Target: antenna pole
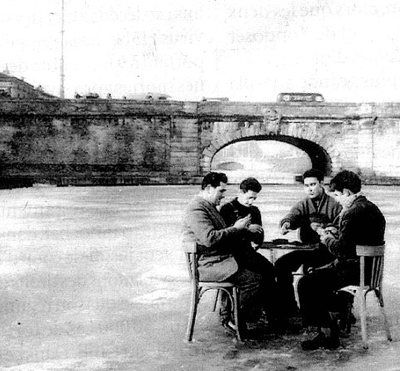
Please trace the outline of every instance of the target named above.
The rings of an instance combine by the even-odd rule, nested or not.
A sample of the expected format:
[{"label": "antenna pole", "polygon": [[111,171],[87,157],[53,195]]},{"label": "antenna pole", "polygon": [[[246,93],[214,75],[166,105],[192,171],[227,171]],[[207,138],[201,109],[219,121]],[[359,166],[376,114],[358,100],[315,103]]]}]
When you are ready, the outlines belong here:
[{"label": "antenna pole", "polygon": [[64,88],[64,81],[65,77],[64,70],[64,0],[60,0],[62,1],[61,18],[61,50],[60,71],[60,97],[63,98],[65,97]]}]

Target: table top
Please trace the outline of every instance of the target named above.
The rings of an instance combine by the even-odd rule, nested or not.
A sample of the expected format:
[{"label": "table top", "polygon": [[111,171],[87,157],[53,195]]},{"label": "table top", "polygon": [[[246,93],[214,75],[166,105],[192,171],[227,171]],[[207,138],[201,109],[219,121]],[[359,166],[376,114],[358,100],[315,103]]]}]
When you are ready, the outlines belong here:
[{"label": "table top", "polygon": [[299,241],[290,241],[283,239],[275,239],[277,240],[268,241],[264,241],[263,243],[260,247],[260,249],[280,249],[301,250],[313,250],[317,248],[318,248],[319,243],[311,244],[304,244]]}]

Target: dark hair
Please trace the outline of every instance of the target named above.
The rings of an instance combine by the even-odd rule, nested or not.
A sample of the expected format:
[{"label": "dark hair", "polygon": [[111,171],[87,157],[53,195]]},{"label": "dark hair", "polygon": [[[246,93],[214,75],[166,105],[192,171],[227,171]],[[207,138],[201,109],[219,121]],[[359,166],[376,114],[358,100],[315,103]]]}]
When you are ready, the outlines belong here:
[{"label": "dark hair", "polygon": [[251,177],[244,179],[240,184],[240,189],[245,193],[248,191],[252,191],[258,193],[261,191],[262,187],[258,180],[252,177]]},{"label": "dark hair", "polygon": [[330,190],[333,191],[338,190],[336,191],[343,192],[344,187],[354,193],[358,193],[361,189],[361,180],[358,175],[351,171],[343,170],[336,175],[330,182]]},{"label": "dark hair", "polygon": [[303,182],[305,178],[309,178],[312,177],[317,178],[317,180],[321,182],[322,181],[324,180],[324,175],[320,170],[316,169],[312,169],[305,171],[303,175]]},{"label": "dark hair", "polygon": [[210,185],[214,188],[218,187],[222,181],[222,183],[227,183],[228,179],[225,173],[211,172],[204,177],[202,181],[201,188],[203,190],[208,186],[206,185]]}]

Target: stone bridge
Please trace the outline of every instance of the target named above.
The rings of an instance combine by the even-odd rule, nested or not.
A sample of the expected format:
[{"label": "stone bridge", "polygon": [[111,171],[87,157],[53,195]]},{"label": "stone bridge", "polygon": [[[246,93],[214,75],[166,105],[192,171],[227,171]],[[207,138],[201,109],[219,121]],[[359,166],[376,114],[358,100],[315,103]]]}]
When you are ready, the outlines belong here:
[{"label": "stone bridge", "polygon": [[174,184],[197,183],[205,173],[211,170],[214,156],[223,148],[237,142],[253,140],[285,142],[299,148],[308,155],[314,167],[321,169],[328,177],[343,169],[353,170],[361,175],[366,183],[400,184],[400,103],[363,104],[349,103],[253,103],[216,101],[196,102],[173,101],[95,100],[34,100],[2,99],[0,103],[0,179],[3,186],[13,186],[43,183],[62,185]]}]

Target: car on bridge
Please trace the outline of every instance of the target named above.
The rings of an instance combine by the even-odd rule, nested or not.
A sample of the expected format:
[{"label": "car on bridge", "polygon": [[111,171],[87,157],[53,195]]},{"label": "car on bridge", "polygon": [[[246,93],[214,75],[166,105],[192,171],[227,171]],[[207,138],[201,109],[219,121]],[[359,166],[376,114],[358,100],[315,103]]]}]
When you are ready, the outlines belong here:
[{"label": "car on bridge", "polygon": [[75,93],[75,99],[86,99],[91,100],[98,99],[100,98],[98,94],[97,93],[89,92],[89,93],[82,95],[78,94],[80,93]]},{"label": "car on bridge", "polygon": [[10,92],[3,89],[0,89],[0,98],[12,98],[12,97]]},{"label": "car on bridge", "polygon": [[124,96],[124,99],[137,100],[166,100],[170,98],[170,96],[166,94],[162,93],[146,92],[148,93],[137,94],[133,94]]},{"label": "car on bridge", "polygon": [[204,97],[200,100],[203,102],[225,102],[229,101],[229,98],[227,97],[215,97],[217,98],[211,97]]},{"label": "car on bridge", "polygon": [[280,102],[316,102],[321,103],[325,101],[323,96],[319,93],[308,93],[300,92],[298,93],[282,93],[278,94],[277,101]]}]

